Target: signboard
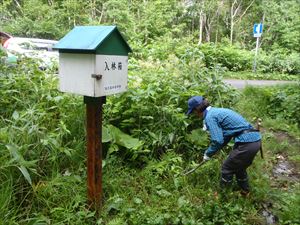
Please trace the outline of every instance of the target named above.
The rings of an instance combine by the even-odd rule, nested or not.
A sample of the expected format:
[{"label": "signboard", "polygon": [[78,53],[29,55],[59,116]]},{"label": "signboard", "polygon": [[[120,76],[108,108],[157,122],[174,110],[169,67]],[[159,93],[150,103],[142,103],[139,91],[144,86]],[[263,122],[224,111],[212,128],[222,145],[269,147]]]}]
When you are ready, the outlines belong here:
[{"label": "signboard", "polygon": [[87,174],[88,198],[89,204],[96,210],[100,210],[102,203],[102,114],[102,106],[105,102],[106,96],[126,91],[127,87],[128,57],[128,53],[133,51],[129,46],[115,26],[77,26],[71,31],[55,45],[55,49],[59,49],[59,89],[64,92],[84,95],[84,102],[86,105],[86,128],[87,150]]},{"label": "signboard", "polygon": [[[61,91],[93,97],[100,97],[119,93],[127,91],[128,56],[102,55],[86,54],[60,53],[59,69],[60,85],[60,89]],[[99,79],[95,79],[93,75],[99,76]]]},{"label": "signboard", "polygon": [[261,23],[257,24],[254,24],[253,31],[254,38],[255,37],[261,37],[263,28],[263,24]]},{"label": "signboard", "polygon": [[95,70],[97,74],[101,74],[102,76],[101,80],[95,82],[95,96],[105,96],[127,91],[127,87],[128,57],[126,56],[100,55],[96,55],[96,66]]}]

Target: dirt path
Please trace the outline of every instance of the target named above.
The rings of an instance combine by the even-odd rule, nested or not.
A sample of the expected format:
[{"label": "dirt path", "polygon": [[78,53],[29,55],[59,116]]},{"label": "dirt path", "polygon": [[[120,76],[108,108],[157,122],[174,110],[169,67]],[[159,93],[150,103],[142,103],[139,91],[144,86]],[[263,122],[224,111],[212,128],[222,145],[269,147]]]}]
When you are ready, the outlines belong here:
[{"label": "dirt path", "polygon": [[224,82],[231,85],[236,88],[238,89],[242,89],[249,85],[254,86],[268,86],[279,85],[291,83],[297,83],[294,81],[287,81],[269,80],[246,80],[228,79],[224,79]]}]

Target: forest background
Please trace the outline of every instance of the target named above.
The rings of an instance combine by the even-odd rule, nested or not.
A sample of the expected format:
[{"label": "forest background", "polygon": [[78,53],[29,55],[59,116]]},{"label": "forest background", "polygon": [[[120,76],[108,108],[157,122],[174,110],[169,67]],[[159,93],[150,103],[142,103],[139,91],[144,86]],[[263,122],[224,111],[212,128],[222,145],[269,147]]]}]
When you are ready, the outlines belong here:
[{"label": "forest background", "polygon": [[[59,40],[76,25],[117,25],[134,52],[129,55],[128,92],[114,96],[108,96],[103,111],[103,196],[104,202],[100,215],[88,208],[86,193],[85,110],[82,97],[62,93],[57,90],[57,65],[41,71],[37,61],[22,56],[15,66],[5,63],[6,51],[0,50],[0,224],[212,224],[300,224],[299,152],[300,146],[300,91],[299,84],[300,62],[300,5],[298,0],[188,0],[184,1],[174,0],[85,0],[0,0],[0,29],[15,36],[45,38]],[[206,95],[214,106],[229,107],[238,111],[254,124],[259,116],[262,120],[262,129],[265,159],[257,157],[249,173],[252,191],[248,199],[233,191],[222,197],[218,188],[220,166],[230,150],[232,143],[201,168],[189,176],[182,176],[183,170],[197,165],[209,143],[208,134],[202,130],[202,121],[185,116],[187,99],[193,95]],[[296,81],[293,85],[263,88],[248,87],[244,90],[237,90],[223,83],[224,76],[242,79],[271,79]],[[256,40],[253,36],[253,24],[262,22],[264,26],[259,51],[257,73],[252,73]],[[283,174],[274,172],[283,163],[286,169]]]},{"label": "forest background", "polygon": [[[158,60],[167,58],[171,53],[181,55],[188,51],[195,51],[200,48],[205,56],[207,66],[217,62],[232,71],[252,70],[253,64],[253,52],[255,48],[256,38],[253,38],[253,23],[263,23],[263,33],[260,43],[260,70],[264,72],[299,73],[300,28],[299,7],[299,1],[295,0],[282,1],[270,0],[214,0],[210,1],[202,0],[187,1],[169,0],[138,1],[132,0],[89,0],[85,1],[73,0],[60,1],[56,0],[28,0],[24,1],[14,0],[3,0],[0,9],[0,29],[18,36],[60,39],[76,25],[116,24],[133,49],[133,57],[138,58],[151,58]],[[217,47],[215,52],[212,46]]]}]

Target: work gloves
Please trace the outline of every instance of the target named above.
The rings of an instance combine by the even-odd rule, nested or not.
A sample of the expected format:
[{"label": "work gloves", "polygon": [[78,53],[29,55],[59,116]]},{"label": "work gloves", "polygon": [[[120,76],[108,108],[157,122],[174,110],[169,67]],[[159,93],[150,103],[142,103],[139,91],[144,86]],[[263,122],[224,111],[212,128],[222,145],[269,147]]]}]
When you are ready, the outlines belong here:
[{"label": "work gloves", "polygon": [[205,154],[203,156],[203,161],[209,161],[210,159],[210,157]]}]

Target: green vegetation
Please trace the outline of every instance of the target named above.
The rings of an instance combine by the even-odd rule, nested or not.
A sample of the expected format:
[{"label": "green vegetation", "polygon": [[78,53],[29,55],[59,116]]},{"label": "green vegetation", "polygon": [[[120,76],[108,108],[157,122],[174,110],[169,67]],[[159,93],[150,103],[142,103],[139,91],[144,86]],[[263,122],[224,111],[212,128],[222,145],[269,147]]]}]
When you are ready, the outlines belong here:
[{"label": "green vegetation", "polygon": [[[0,119],[1,185],[0,199],[1,203],[0,218],[2,224],[214,224],[262,224],[265,220],[261,213],[265,204],[271,204],[270,210],[278,217],[281,224],[295,224],[299,222],[299,184],[293,180],[277,179],[273,178],[272,171],[276,158],[276,154],[283,154],[291,160],[298,170],[300,161],[298,156],[299,142],[299,113],[296,106],[299,94],[299,86],[287,86],[281,89],[275,88],[262,89],[248,88],[243,93],[239,93],[221,83],[221,72],[212,73],[208,69],[199,70],[197,60],[187,64],[172,58],[163,65],[133,60],[130,64],[130,90],[122,95],[108,97],[104,110],[104,147],[105,151],[103,173],[104,205],[100,216],[89,210],[86,204],[86,185],[84,109],[83,98],[57,92],[57,77],[50,71],[42,72],[34,62],[26,61],[12,68],[1,64],[1,115]],[[186,99],[192,94],[203,94],[208,96],[214,105],[236,108],[250,120],[254,122],[257,116],[263,118],[265,161],[257,157],[250,171],[251,182],[253,191],[249,198],[242,198],[238,192],[223,194],[218,189],[220,164],[229,148],[221,152],[216,157],[194,173],[186,177],[181,175],[184,169],[198,162],[208,143],[207,135],[200,129],[201,121],[197,122],[185,117]],[[278,134],[285,135],[283,141],[278,145]]]},{"label": "green vegetation", "polygon": [[3,0],[0,4],[0,29],[16,36],[20,36],[59,39],[62,37],[76,25],[95,25],[116,24],[124,35],[133,50],[132,57],[145,60],[158,60],[163,61],[171,55],[188,58],[198,58],[202,61],[200,65],[205,66],[210,69],[214,68],[215,64],[219,64],[224,70],[235,72],[246,71],[247,78],[256,79],[257,75],[251,73],[254,59],[256,41],[252,33],[253,24],[263,22],[264,26],[260,46],[257,68],[260,74],[267,74],[258,78],[268,78],[269,73],[282,74],[273,78],[278,79],[299,79],[300,67],[300,21],[299,17],[300,7],[298,0],[281,1],[277,0],[248,0],[244,1],[238,0],[231,1],[209,0],[154,0],[150,1],[128,0],[88,0],[83,2],[79,0],[66,1],[60,0],[29,0],[25,1],[15,0]]},{"label": "green vegetation", "polygon": [[[57,90],[58,80],[55,66],[42,72],[35,61],[25,58],[13,64],[5,62],[6,53],[0,47],[0,224],[103,224],[116,225],[151,224],[155,225],[244,224],[266,224],[266,212],[275,215],[279,224],[300,224],[300,196],[299,174],[300,164],[299,152],[300,146],[300,94],[299,83],[284,86],[263,88],[248,87],[242,91],[235,90],[222,82],[224,77],[261,79],[299,80],[300,63],[299,59],[300,37],[299,5],[297,0],[281,1],[273,0],[255,1],[194,1],[160,0],[146,1],[108,0],[68,1],[56,0],[38,1],[3,0],[0,4],[0,26],[4,31],[21,36],[59,39],[76,25],[117,24],[134,51],[129,58],[129,89],[125,93],[107,97],[103,112],[103,177],[104,205],[99,215],[87,205],[85,115],[83,97],[62,93]],[[223,194],[219,188],[219,172],[221,164],[230,149],[231,144],[191,175],[182,177],[182,172],[200,162],[209,142],[208,134],[202,130],[202,121],[193,117],[185,117],[187,99],[193,95],[206,95],[214,106],[234,108],[254,124],[258,117],[262,119],[263,144],[265,160],[257,156],[249,171],[252,193],[246,198],[234,191]],[[264,20],[264,29],[258,61],[258,73],[252,73],[255,42],[251,32],[253,23]],[[273,172],[281,162],[288,164],[293,173],[280,175]]]}]

